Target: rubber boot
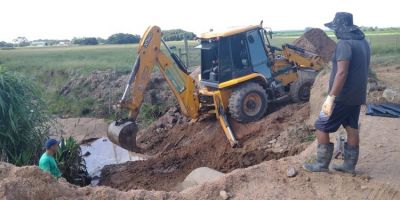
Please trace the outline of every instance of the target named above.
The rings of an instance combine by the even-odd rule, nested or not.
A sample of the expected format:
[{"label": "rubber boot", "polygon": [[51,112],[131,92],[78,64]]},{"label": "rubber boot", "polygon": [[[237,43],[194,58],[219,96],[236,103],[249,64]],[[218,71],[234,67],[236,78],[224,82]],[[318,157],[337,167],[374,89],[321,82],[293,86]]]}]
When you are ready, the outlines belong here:
[{"label": "rubber boot", "polygon": [[359,153],[359,147],[358,145],[354,146],[353,145],[349,145],[346,143],[345,142],[344,149],[344,161],[342,165],[337,165],[333,167],[334,170],[343,172],[348,173],[355,174],[355,167],[358,161]]},{"label": "rubber boot", "polygon": [[330,144],[318,144],[317,151],[317,158],[315,162],[313,163],[305,163],[303,166],[304,169],[311,172],[327,172],[329,169],[329,165],[331,161],[333,153],[334,147],[333,143],[328,143]]}]

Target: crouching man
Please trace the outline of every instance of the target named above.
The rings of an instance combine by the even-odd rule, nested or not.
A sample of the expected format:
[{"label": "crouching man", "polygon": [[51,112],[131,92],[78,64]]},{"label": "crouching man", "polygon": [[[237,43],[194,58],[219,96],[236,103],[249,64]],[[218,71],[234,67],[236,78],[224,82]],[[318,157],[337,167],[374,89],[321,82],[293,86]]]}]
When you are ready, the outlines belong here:
[{"label": "crouching man", "polygon": [[330,142],[329,133],[336,132],[341,125],[344,127],[347,133],[347,142],[344,147],[344,163],[339,166],[334,166],[334,170],[350,173],[355,173],[355,167],[357,163],[359,154],[359,136],[358,123],[360,111],[360,106],[366,102],[366,95],[368,71],[370,60],[370,50],[369,45],[365,39],[364,34],[357,26],[353,25],[353,18],[352,14],[343,12],[338,12],[332,22],[325,24],[325,26],[333,30],[338,40],[337,45],[332,60],[332,71],[330,75],[328,96],[323,104],[320,114],[315,124],[318,143],[317,152],[317,160],[313,163],[307,163],[303,165],[305,169],[312,172],[323,172],[328,171],[334,148],[334,144]]},{"label": "crouching man", "polygon": [[58,167],[54,157],[57,151],[59,142],[57,140],[53,139],[48,139],[45,144],[46,152],[43,153],[39,161],[39,168],[46,172],[51,174],[58,179],[59,178],[61,177],[61,173]]}]

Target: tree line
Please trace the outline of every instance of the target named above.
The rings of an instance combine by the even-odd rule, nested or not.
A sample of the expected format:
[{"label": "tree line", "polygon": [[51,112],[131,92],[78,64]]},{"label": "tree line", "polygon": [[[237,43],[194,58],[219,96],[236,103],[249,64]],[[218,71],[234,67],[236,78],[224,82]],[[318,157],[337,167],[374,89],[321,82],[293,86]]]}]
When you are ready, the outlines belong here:
[{"label": "tree line", "polygon": [[110,36],[106,39],[91,37],[77,38],[73,38],[72,43],[72,44],[85,45],[89,45],[108,44],[131,44],[138,43],[140,40],[140,36],[138,35],[129,34],[125,33],[117,33]]},{"label": "tree line", "polygon": [[[84,45],[111,44],[132,44],[139,43],[141,37],[142,36],[138,35],[123,33],[117,33],[110,36],[106,39],[91,37],[78,38],[74,38],[72,41],[73,44]],[[165,41],[177,41],[184,40],[185,36],[188,40],[192,40],[195,39],[196,35],[192,32],[185,31],[181,29],[171,29],[173,30],[168,30],[162,31],[162,36]]]},{"label": "tree line", "polygon": [[[79,38],[77,37],[73,38],[70,42],[71,44],[80,45],[87,45],[110,44],[132,44],[139,43],[141,36],[136,34],[121,33],[117,33],[110,36],[106,39],[101,38],[97,37],[83,37]],[[189,32],[181,29],[174,29],[162,31],[162,36],[165,41],[178,41],[182,40],[186,37],[188,40],[192,40],[196,38],[196,36],[193,32]],[[45,39],[41,40],[37,40],[30,42],[30,43],[24,40],[24,44],[10,43],[5,42],[0,40],[0,48],[20,47],[25,46],[33,45],[34,43],[39,41],[44,43],[44,46],[51,46],[56,45],[60,42],[63,42],[64,45],[70,41],[68,40],[50,40]],[[23,37],[18,37],[21,38],[27,38]]]}]

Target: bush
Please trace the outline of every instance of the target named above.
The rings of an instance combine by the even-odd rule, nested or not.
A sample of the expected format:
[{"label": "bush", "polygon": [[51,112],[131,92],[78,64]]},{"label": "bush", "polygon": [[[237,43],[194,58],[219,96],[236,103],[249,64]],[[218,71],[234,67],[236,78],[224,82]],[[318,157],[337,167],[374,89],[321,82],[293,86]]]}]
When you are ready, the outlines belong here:
[{"label": "bush", "polygon": [[98,43],[97,39],[93,37],[88,37],[86,38],[74,38],[72,41],[73,44],[86,45],[97,45]]},{"label": "bush", "polygon": [[140,40],[140,36],[138,35],[127,34],[121,33],[111,35],[107,40],[107,43],[110,44],[126,44],[135,43],[139,43]]},{"label": "bush", "polygon": [[32,83],[29,79],[14,72],[8,72],[0,68],[0,145],[1,159],[14,164],[18,166],[25,165],[37,164],[43,149],[44,140],[46,140],[50,122],[50,116],[46,110],[46,106],[36,85]]},{"label": "bush", "polygon": [[2,41],[0,41],[0,48],[8,48],[13,47],[13,44]]},{"label": "bush", "polygon": [[152,123],[162,116],[166,111],[166,109],[164,105],[160,104],[156,104],[154,105],[146,103],[143,103],[138,117],[138,121],[140,121],[144,127]]},{"label": "bush", "polygon": [[85,160],[83,159],[80,146],[74,138],[70,137],[65,140],[62,136],[60,143],[60,145],[56,154],[55,158],[58,164],[58,166],[61,172],[63,177],[69,182],[76,185],[85,186],[91,183],[91,179],[87,171]]}]

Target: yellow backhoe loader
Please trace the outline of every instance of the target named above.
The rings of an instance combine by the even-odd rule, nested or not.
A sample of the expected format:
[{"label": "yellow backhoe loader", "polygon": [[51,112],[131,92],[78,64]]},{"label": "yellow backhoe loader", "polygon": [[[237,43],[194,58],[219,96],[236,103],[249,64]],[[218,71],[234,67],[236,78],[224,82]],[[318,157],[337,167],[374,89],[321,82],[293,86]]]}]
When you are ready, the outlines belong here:
[{"label": "yellow backhoe loader", "polygon": [[[323,63],[321,57],[305,50],[289,44],[284,45],[280,48],[271,45],[267,36],[270,32],[266,31],[261,25],[234,28],[221,32],[211,32],[202,34],[199,38],[201,51],[201,71],[199,84],[189,75],[187,68],[176,54],[175,55],[163,40],[160,27],[150,26],[145,32],[138,46],[138,54],[123,95],[118,104],[118,108],[129,110],[128,118],[118,119],[110,124],[108,131],[108,136],[112,142],[132,151],[142,152],[136,143],[136,133],[138,129],[135,122],[141,107],[144,94],[155,65],[157,65],[163,76],[176,97],[180,106],[181,113],[192,119],[196,119],[205,114],[215,114],[228,140],[232,147],[238,146],[238,142],[230,124],[231,118],[242,123],[257,121],[264,116],[270,103],[289,97],[295,102],[308,100],[313,82],[316,74],[322,67]],[[168,54],[161,51],[161,43],[165,46]]]}]

